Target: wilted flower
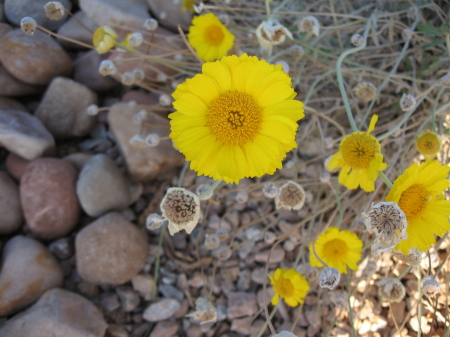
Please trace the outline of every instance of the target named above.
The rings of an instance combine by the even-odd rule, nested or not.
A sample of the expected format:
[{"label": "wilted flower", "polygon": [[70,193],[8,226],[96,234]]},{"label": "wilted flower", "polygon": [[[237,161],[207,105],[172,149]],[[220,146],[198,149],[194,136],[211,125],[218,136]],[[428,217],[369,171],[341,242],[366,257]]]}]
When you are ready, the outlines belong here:
[{"label": "wilted flower", "polygon": [[29,35],[34,35],[37,25],[36,21],[33,18],[29,17],[23,17],[21,20],[20,25],[23,32]]},{"label": "wilted flower", "polygon": [[126,46],[133,48],[139,47],[142,43],[143,41],[143,37],[142,33],[138,32],[135,32],[128,34],[125,39],[122,43]]},{"label": "wilted flower", "polygon": [[116,32],[112,28],[108,26],[99,26],[95,31],[93,37],[93,43],[96,50],[99,54],[107,53],[112,48],[115,46],[118,36]]},{"label": "wilted flower", "polygon": [[276,209],[296,210],[300,210],[303,206],[305,201],[305,192],[302,186],[297,183],[293,181],[288,181],[287,183],[283,184],[280,188],[278,193],[275,198]]},{"label": "wilted flower", "polygon": [[290,54],[295,57],[297,58],[301,58],[304,54],[305,52],[303,47],[299,45],[292,45],[294,46],[290,47]]},{"label": "wilted flower", "polygon": [[263,186],[262,191],[265,196],[269,198],[275,198],[279,192],[277,184],[276,184],[273,182],[268,182]]},{"label": "wilted flower", "polygon": [[407,255],[402,254],[400,251],[396,251],[392,250],[391,252],[395,257],[404,262],[410,265],[416,265],[420,264],[422,257],[422,255],[420,251],[416,248],[412,248]]},{"label": "wilted flower", "polygon": [[364,39],[362,35],[357,33],[355,34],[353,34],[351,38],[351,43],[355,46],[357,47],[362,45],[364,41]]},{"label": "wilted flower", "polygon": [[434,276],[428,275],[423,278],[422,283],[422,287],[424,295],[431,298],[432,297],[439,293],[440,289],[440,283],[436,280]]},{"label": "wilted flower", "polygon": [[416,140],[415,144],[418,151],[420,153],[426,158],[424,159],[430,160],[434,159],[441,150],[442,146],[442,142],[441,137],[436,133],[431,131],[427,131],[420,134]]},{"label": "wilted flower", "polygon": [[151,133],[146,136],[145,141],[147,145],[147,146],[151,147],[155,147],[159,145],[160,141],[160,137],[158,134],[154,133]]},{"label": "wilted flower", "polygon": [[268,20],[262,22],[258,27],[256,31],[256,35],[260,45],[264,49],[271,49],[275,45],[279,45],[285,41],[286,36],[293,40],[292,34],[289,30],[276,20]]},{"label": "wilted flower", "polygon": [[64,13],[64,7],[61,2],[56,1],[52,1],[45,4],[44,7],[46,15],[46,17],[50,19],[55,21],[59,20],[63,17]]},{"label": "wilted flower", "polygon": [[144,21],[144,28],[149,31],[155,31],[158,27],[158,22],[157,20],[153,18],[149,18]]},{"label": "wilted flower", "polygon": [[117,69],[114,63],[110,60],[102,60],[99,67],[99,73],[104,76],[110,75],[114,75],[117,71]]},{"label": "wilted flower", "polygon": [[353,89],[354,94],[363,102],[368,102],[374,99],[376,96],[377,89],[376,88],[372,83],[368,82],[362,82],[357,84]]},{"label": "wilted flower", "polygon": [[403,94],[402,98],[400,100],[400,107],[402,111],[409,111],[415,108],[416,104],[416,100],[413,95],[407,94],[409,95]]},{"label": "wilted flower", "polygon": [[217,320],[217,311],[215,307],[211,302],[204,298],[199,297],[196,301],[196,311],[185,316],[189,317],[193,317],[196,320],[200,322],[200,324],[203,324],[211,322],[216,322]]},{"label": "wilted flower", "polygon": [[150,230],[155,230],[161,227],[165,220],[162,216],[156,213],[151,213],[153,214],[148,215],[146,219],[146,228]]},{"label": "wilted flower", "polygon": [[319,284],[321,288],[327,288],[331,290],[335,289],[336,287],[339,283],[341,276],[340,272],[335,268],[331,267],[325,267],[321,272],[319,276]]},{"label": "wilted flower", "polygon": [[315,36],[319,36],[320,30],[320,23],[316,17],[309,15],[305,17],[299,22],[299,28],[300,32],[310,32],[314,34]]},{"label": "wilted flower", "polygon": [[405,289],[402,283],[398,279],[394,278],[385,278],[377,282],[378,288],[378,293],[382,301],[391,301],[400,302],[404,298],[405,294]]}]

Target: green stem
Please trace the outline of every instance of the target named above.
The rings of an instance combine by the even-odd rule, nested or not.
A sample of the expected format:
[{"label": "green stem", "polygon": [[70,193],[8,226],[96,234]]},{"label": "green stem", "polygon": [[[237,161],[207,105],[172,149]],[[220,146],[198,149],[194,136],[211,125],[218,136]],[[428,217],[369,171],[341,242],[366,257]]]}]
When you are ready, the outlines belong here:
[{"label": "green stem", "polygon": [[155,300],[157,292],[157,288],[158,282],[159,273],[160,261],[162,253],[162,246],[163,240],[167,226],[165,224],[161,227],[157,253],[155,264],[154,277],[154,286],[152,290],[152,300]]},{"label": "green stem", "polygon": [[410,265],[402,271],[397,278],[399,280],[401,280],[403,276],[407,274],[414,266],[415,265]]},{"label": "green stem", "polygon": [[270,6],[269,4],[270,0],[265,0],[265,4],[267,17],[267,20],[270,20],[271,13],[270,12]]},{"label": "green stem", "polygon": [[207,195],[212,191],[214,191],[217,186],[223,181],[221,180],[217,181],[215,181],[213,185],[208,189],[202,193],[199,197],[201,199]]},{"label": "green stem", "polygon": [[439,100],[445,89],[444,87],[441,87],[438,92],[435,98],[431,115],[431,122],[434,133],[435,132],[439,133],[439,130],[436,124],[436,115],[437,105]]},{"label": "green stem", "polygon": [[[268,321],[266,318],[266,320],[256,336],[257,337],[261,337],[268,325]],[[270,314],[268,319],[271,320],[277,311],[279,304],[279,302],[272,310]]]},{"label": "green stem", "polygon": [[315,241],[312,242],[313,253],[316,258],[324,267],[328,267],[328,266],[318,255],[315,248]]},{"label": "green stem", "polygon": [[350,284],[351,274],[350,272],[347,276],[347,280],[346,284],[348,296],[348,303],[349,307],[348,311],[350,324],[351,325],[352,333],[353,337],[357,337],[356,331],[354,326],[352,309],[350,301],[351,296],[350,293]]},{"label": "green stem", "polygon": [[392,183],[382,171],[380,171],[379,174],[382,179],[388,187],[390,189],[394,188]]}]

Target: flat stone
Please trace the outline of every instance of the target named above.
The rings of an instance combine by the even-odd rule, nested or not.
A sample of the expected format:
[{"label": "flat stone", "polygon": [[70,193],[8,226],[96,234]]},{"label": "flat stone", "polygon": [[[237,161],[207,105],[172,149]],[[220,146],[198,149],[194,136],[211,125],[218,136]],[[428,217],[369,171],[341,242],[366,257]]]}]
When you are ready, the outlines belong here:
[{"label": "flat stone", "polygon": [[152,331],[150,335],[150,337],[166,337],[173,336],[177,335],[177,333],[179,326],[177,322],[169,321],[162,321],[157,323],[155,327]]},{"label": "flat stone", "polygon": [[256,298],[256,294],[241,292],[230,292],[227,294],[228,302],[228,318],[232,320],[236,318],[255,315],[258,310]]},{"label": "flat stone", "polygon": [[11,233],[20,228],[23,222],[23,218],[19,192],[19,188],[15,182],[5,173],[0,171],[0,234],[6,234]]},{"label": "flat stone", "polygon": [[[0,39],[10,31],[14,29],[12,26],[7,23],[3,22],[0,22]],[[3,16],[0,16],[0,17],[1,18]],[[0,13],[1,14],[1,10]]]},{"label": "flat stone", "polygon": [[140,297],[138,293],[131,289],[123,289],[119,287],[117,289],[116,287],[116,292],[120,301],[122,309],[122,311],[126,312],[130,312],[134,310],[139,306],[140,302]]},{"label": "flat stone", "polygon": [[[129,140],[135,135],[140,133],[141,126],[133,123],[132,118],[137,112],[146,107],[140,106],[130,106],[125,103],[118,103],[111,107],[108,116],[108,120],[110,127],[116,138],[120,150],[125,160],[130,177],[135,181],[142,182],[149,182],[161,174],[175,167],[183,165],[185,161],[183,156],[173,148],[171,141],[165,140],[155,147],[147,147],[143,148],[129,143]],[[147,133],[156,133],[163,137],[167,137],[171,129],[167,128],[153,127],[149,126],[145,128]],[[161,125],[161,120],[150,116],[147,122]]]},{"label": "flat stone", "polygon": [[15,97],[22,96],[33,95],[42,92],[45,87],[25,83],[19,80],[10,74],[4,66],[0,66],[0,95],[7,96],[11,96]]},{"label": "flat stone", "polygon": [[130,189],[124,175],[111,158],[102,154],[97,154],[88,160],[83,167],[78,178],[76,190],[79,200],[84,211],[92,217],[96,217],[107,212],[115,210],[119,211],[125,209],[129,204],[131,200]]},{"label": "flat stone", "polygon": [[77,171],[71,164],[61,159],[51,158],[40,158],[29,163],[21,179],[20,194],[26,221],[32,233],[45,240],[52,240],[63,236],[67,234],[75,227],[78,222],[80,214],[80,208],[75,190]]},{"label": "flat stone", "polygon": [[185,1],[180,1],[176,3],[163,0],[146,0],[152,13],[158,21],[160,25],[164,26],[177,34],[177,25],[181,25],[182,29],[186,31],[189,27],[192,21],[193,13],[189,10],[182,11],[182,5]]},{"label": "flat stone", "polygon": [[251,324],[253,320],[253,317],[246,317],[238,319],[233,319],[231,325],[230,330],[238,333],[242,335],[250,335],[250,330]]},{"label": "flat stone", "polygon": [[[283,261],[285,256],[285,251],[280,247],[276,247],[271,254],[270,263],[279,263]],[[263,263],[266,263],[269,255],[270,254],[270,250],[266,250],[258,253],[255,256],[255,261]]]},{"label": "flat stone", "polygon": [[0,335],[11,337],[41,337],[45,336],[60,337],[104,337],[108,325],[107,325],[102,314],[95,305],[85,298],[79,295],[69,291],[61,289],[52,289],[43,294],[38,302],[21,314],[14,317],[3,325],[0,329]]},{"label": "flat stone", "polygon": [[95,284],[111,284],[115,285],[127,282],[137,275],[144,265],[147,259],[148,251],[148,245],[145,233],[127,220],[120,213],[108,213],[82,229],[77,235],[75,240],[77,268],[79,275],[86,281]]},{"label": "flat stone", "polygon": [[[61,25],[56,34],[81,42],[92,46],[92,35],[85,27],[94,32],[98,26],[84,11],[79,11],[74,14],[74,17],[71,17],[65,22]],[[78,44],[59,38],[58,39],[59,43],[65,48],[70,49],[85,49],[87,48]],[[80,22],[86,27],[80,26],[79,22]]]},{"label": "flat stone", "polygon": [[[45,246],[35,240],[21,236],[15,236],[7,242],[4,248],[2,257],[3,261],[2,268],[0,272],[0,316],[5,316],[16,312],[37,300],[41,295],[49,289],[62,286],[63,281],[63,271],[55,259]],[[0,333],[1,336],[10,336],[12,335]]]},{"label": "flat stone", "polygon": [[34,35],[27,35],[20,29],[16,29],[7,33],[0,41],[0,59],[8,72],[18,79],[26,83],[36,85],[45,85],[51,82],[52,79],[57,76],[68,76],[72,71],[72,62],[70,58],[57,41],[41,31],[36,31]]},{"label": "flat stone", "polygon": [[27,165],[31,162],[30,161],[23,158],[14,154],[15,153],[11,153],[7,156],[6,163],[6,167],[9,173],[19,182],[21,178],[26,169]]},{"label": "flat stone", "polygon": [[174,299],[164,299],[152,304],[146,308],[143,314],[143,318],[147,321],[152,322],[156,322],[163,321],[173,316],[173,315],[180,307],[180,302]]},{"label": "flat stone", "polygon": [[138,274],[131,279],[132,285],[134,290],[138,291],[146,300],[150,300],[151,298],[154,285],[154,281],[152,276],[147,274]]},{"label": "flat stone", "polygon": [[47,130],[39,119],[25,112],[11,109],[0,109],[0,145],[19,156],[28,160],[32,160],[45,154],[46,155],[52,154],[54,150],[55,144],[54,138]]}]

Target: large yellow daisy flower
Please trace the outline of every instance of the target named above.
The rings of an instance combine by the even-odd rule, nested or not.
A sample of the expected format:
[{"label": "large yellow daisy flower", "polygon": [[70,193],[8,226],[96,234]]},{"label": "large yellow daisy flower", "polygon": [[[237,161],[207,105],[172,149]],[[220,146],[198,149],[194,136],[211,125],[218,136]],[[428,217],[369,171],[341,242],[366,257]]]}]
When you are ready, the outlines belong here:
[{"label": "large yellow daisy flower", "polygon": [[[356,234],[348,230],[341,231],[335,227],[330,227],[315,240],[315,251],[319,258],[330,267],[336,268],[339,272],[343,274],[347,273],[347,266],[352,270],[357,270],[357,264],[361,258],[363,243]],[[316,257],[313,250],[312,243],[310,243],[310,264],[314,267],[323,267],[323,265]]]},{"label": "large yellow daisy flower", "polygon": [[367,192],[373,191],[375,187],[373,182],[377,179],[379,171],[383,170],[388,166],[383,161],[380,144],[376,138],[370,134],[373,130],[378,119],[378,115],[373,115],[367,132],[356,131],[344,137],[339,146],[340,151],[334,154],[329,161],[327,166],[329,170],[341,168],[338,181],[349,189],[355,189],[359,186]]},{"label": "large yellow daisy flower", "polygon": [[189,42],[195,50],[201,59],[208,62],[226,56],[228,52],[233,46],[235,37],[220,21],[217,16],[211,13],[194,17],[187,36]]},{"label": "large yellow daisy flower", "polygon": [[282,297],[288,305],[295,308],[298,304],[303,303],[309,289],[310,289],[309,285],[307,281],[300,273],[293,269],[281,269],[279,268],[274,271],[274,276],[268,275],[270,282],[273,287],[275,293],[271,301],[272,305],[277,305],[279,302],[279,298]]},{"label": "large yellow daisy flower", "polygon": [[386,197],[386,200],[396,202],[405,214],[408,224],[406,231],[408,236],[406,240],[400,242],[394,249],[399,250],[406,256],[411,248],[416,248],[420,251],[428,250],[435,241],[434,234],[440,236],[450,230],[450,224],[449,220],[450,210],[450,202],[444,199],[444,192],[450,185],[448,178],[450,168],[448,165],[442,166],[438,161],[428,161],[419,165],[415,163],[411,166],[400,176],[393,182],[393,187]]},{"label": "large yellow daisy flower", "polygon": [[291,78],[281,70],[281,65],[275,66],[244,54],[240,57],[234,56],[224,57],[219,61],[203,64],[202,72],[178,86],[172,96],[175,100],[172,104],[177,111],[169,115],[171,122],[171,137],[175,146],[186,156],[186,160],[191,162],[190,167],[199,173],[217,180],[224,180],[228,183],[238,183],[243,177],[254,177],[274,173],[276,169],[281,168],[281,163],[287,152],[296,147],[295,135],[298,126],[296,122],[304,116],[302,102],[292,99],[297,95],[291,87]]}]

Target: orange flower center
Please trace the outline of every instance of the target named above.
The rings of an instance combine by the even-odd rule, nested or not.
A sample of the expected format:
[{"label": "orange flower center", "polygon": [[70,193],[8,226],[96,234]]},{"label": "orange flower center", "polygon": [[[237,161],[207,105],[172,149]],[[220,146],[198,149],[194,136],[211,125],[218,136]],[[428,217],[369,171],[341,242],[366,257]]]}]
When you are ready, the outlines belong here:
[{"label": "orange flower center", "polygon": [[348,251],[349,250],[347,245],[343,240],[339,239],[336,238],[325,243],[323,247],[323,255],[328,259],[334,261],[338,261],[343,259],[346,255]]},{"label": "orange flower center", "polygon": [[295,292],[294,286],[290,280],[285,278],[281,276],[276,282],[275,280],[274,288],[275,292],[279,294],[280,296],[284,298],[288,298],[294,296]]},{"label": "orange flower center", "polygon": [[216,46],[220,45],[224,39],[225,35],[222,29],[219,25],[214,24],[209,26],[205,29],[205,40],[209,45]]},{"label": "orange flower center", "polygon": [[413,220],[421,216],[424,211],[429,200],[430,195],[423,185],[419,184],[414,184],[404,191],[401,195],[398,204],[401,209],[405,214],[407,221]]},{"label": "orange flower center", "polygon": [[375,156],[375,155],[379,150],[380,146],[376,138],[368,133],[359,131],[357,131],[345,137],[342,141],[340,145],[340,150],[342,153],[343,158],[346,164],[355,169],[366,169],[370,167],[370,163]]}]

